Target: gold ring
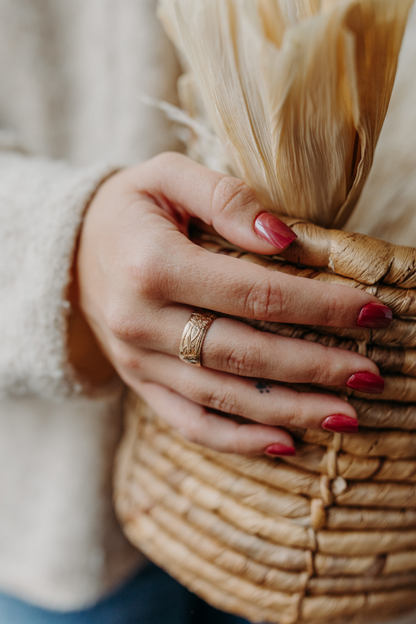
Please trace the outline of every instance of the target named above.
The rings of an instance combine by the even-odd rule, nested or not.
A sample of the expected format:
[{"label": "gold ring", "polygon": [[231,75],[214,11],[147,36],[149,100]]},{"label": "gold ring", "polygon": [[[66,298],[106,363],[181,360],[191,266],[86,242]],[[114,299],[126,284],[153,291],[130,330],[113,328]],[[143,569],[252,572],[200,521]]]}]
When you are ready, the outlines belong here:
[{"label": "gold ring", "polygon": [[206,312],[196,312],[191,315],[184,329],[180,345],[179,356],[182,361],[195,366],[201,366],[201,356],[203,343],[207,333],[213,321],[217,318],[214,314]]}]

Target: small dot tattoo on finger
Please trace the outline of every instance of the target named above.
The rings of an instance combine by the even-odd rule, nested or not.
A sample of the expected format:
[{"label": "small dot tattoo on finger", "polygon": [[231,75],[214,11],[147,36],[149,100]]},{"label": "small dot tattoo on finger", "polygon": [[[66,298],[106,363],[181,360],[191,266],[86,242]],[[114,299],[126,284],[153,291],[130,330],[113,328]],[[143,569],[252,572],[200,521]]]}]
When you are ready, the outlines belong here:
[{"label": "small dot tattoo on finger", "polygon": [[266,393],[270,393],[271,387],[272,389],[272,384],[265,382],[261,381],[257,381],[255,386],[259,391],[261,394]]}]

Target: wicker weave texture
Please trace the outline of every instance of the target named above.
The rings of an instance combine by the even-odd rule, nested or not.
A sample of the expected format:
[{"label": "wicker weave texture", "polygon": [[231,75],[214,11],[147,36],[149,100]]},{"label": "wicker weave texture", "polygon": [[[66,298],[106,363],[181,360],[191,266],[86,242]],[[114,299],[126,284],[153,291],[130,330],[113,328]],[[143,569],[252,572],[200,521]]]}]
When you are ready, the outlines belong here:
[{"label": "wicker weave texture", "polygon": [[[369,290],[393,308],[396,317],[388,330],[331,331],[327,329],[254,322],[260,329],[357,351],[376,361],[387,381],[384,393],[373,399],[339,388],[338,392],[353,404],[359,414],[360,432],[354,435],[336,434],[315,430],[291,430],[296,442],[297,456],[283,459],[251,458],[218,453],[188,442],[159,419],[138,397],[128,397],[126,431],[118,456],[115,484],[116,509],[127,536],[150,558],[213,605],[255,621],[276,624],[336,624],[378,621],[416,607],[416,323],[413,318],[416,308],[416,250],[391,246],[367,237],[323,230],[307,223],[290,220],[299,238],[287,259],[261,257],[238,250],[211,232],[198,232],[193,240],[213,252],[230,254],[275,270]],[[317,258],[316,239],[325,240],[327,251]],[[300,390],[317,391],[306,386]]]}]

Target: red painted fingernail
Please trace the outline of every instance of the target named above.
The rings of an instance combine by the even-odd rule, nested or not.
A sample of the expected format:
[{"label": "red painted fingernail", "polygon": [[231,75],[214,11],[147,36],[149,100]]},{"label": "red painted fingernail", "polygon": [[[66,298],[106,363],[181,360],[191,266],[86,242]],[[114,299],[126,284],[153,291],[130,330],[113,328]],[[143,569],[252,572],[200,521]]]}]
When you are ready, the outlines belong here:
[{"label": "red painted fingernail", "polygon": [[359,391],[371,394],[380,394],[384,389],[384,380],[379,376],[370,372],[362,371],[364,372],[358,372],[350,376],[346,383],[346,386]]},{"label": "red painted fingernail", "polygon": [[280,443],[276,443],[267,447],[264,452],[269,455],[274,456],[292,456],[296,455],[296,451],[294,447],[290,447]]},{"label": "red painted fingernail", "polygon": [[283,250],[295,240],[297,239],[297,235],[287,225],[270,213],[264,212],[257,216],[254,224],[254,228],[256,232],[260,237],[279,249],[279,250]]},{"label": "red painted fingernail", "polygon": [[393,318],[392,310],[387,306],[375,303],[369,303],[361,309],[357,321],[357,325],[369,328],[384,328],[389,326]]},{"label": "red painted fingernail", "polygon": [[356,433],[358,430],[358,421],[354,418],[341,414],[336,414],[326,418],[321,425],[323,429],[338,433]]}]

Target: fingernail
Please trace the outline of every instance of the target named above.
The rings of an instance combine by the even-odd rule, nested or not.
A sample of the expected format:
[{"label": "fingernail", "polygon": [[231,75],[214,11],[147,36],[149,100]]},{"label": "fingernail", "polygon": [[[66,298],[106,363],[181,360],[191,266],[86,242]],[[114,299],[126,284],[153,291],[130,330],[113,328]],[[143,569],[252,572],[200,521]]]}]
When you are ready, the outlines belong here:
[{"label": "fingernail", "polygon": [[369,303],[361,309],[357,321],[357,325],[369,328],[384,328],[389,326],[393,318],[393,314],[391,309],[385,305],[374,303]]},{"label": "fingernail", "polygon": [[292,456],[296,455],[296,451],[294,447],[287,446],[280,443],[276,443],[267,447],[264,452],[269,455],[274,456]]},{"label": "fingernail", "polygon": [[254,228],[258,236],[270,243],[281,250],[283,250],[295,240],[297,239],[297,235],[287,225],[270,213],[264,212],[257,216],[254,224]]},{"label": "fingernail", "polygon": [[346,383],[347,387],[363,392],[371,394],[380,394],[384,389],[384,380],[379,376],[370,372],[362,371],[364,372],[358,372],[350,376]]},{"label": "fingernail", "polygon": [[358,430],[358,421],[354,418],[341,414],[336,414],[326,418],[321,425],[323,429],[338,433],[356,433]]}]

